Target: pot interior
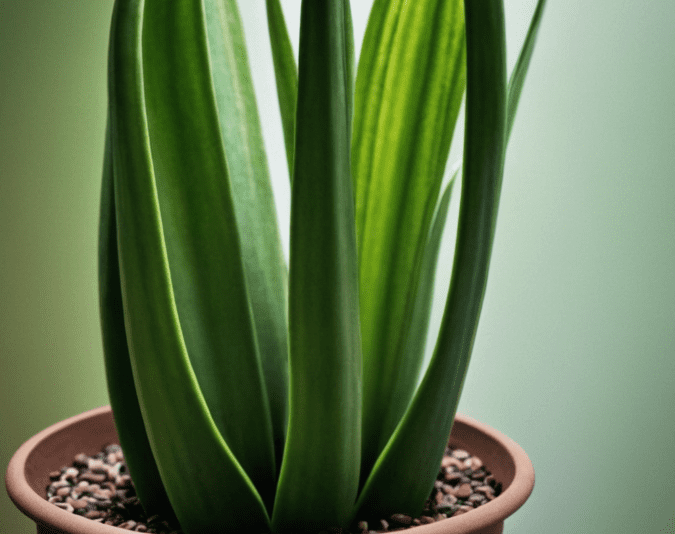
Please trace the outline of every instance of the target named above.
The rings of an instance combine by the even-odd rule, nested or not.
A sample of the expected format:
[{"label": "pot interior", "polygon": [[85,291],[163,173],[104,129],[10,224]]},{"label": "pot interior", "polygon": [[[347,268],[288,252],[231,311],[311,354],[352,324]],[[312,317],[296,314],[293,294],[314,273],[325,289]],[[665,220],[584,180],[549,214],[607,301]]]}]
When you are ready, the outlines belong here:
[{"label": "pot interior", "polygon": [[[84,418],[47,436],[37,444],[26,460],[25,475],[27,482],[38,495],[42,496],[50,482],[49,473],[72,463],[74,457],[80,452],[92,456],[98,453],[106,444],[119,443],[111,411],[107,410],[90,417]],[[473,455],[478,456],[497,481],[502,483],[503,490],[507,489],[514,479],[515,473],[515,465],[512,457],[501,443],[458,418],[454,423],[449,443],[454,447],[464,449]]]},{"label": "pot interior", "polygon": [[501,482],[503,491],[509,487],[515,478],[516,468],[514,459],[502,445],[491,436],[485,434],[461,420],[457,419],[454,423],[449,442],[454,447],[463,449],[481,459],[486,469],[492,473],[497,482]]},{"label": "pot interior", "polygon": [[37,444],[26,459],[24,472],[27,482],[38,495],[45,497],[45,490],[50,484],[49,473],[71,465],[75,456],[81,452],[92,456],[101,451],[104,446],[111,443],[119,443],[112,416],[112,412],[107,411],[81,420],[74,424],[61,429],[47,436]]}]

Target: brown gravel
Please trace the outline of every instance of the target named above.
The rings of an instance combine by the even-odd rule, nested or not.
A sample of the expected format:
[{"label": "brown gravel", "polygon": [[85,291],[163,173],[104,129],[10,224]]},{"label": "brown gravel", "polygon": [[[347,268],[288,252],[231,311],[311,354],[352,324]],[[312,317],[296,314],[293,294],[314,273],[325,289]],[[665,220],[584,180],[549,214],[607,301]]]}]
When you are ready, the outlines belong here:
[{"label": "brown gravel", "polygon": [[76,456],[71,467],[64,467],[60,470],[50,473],[51,482],[47,489],[47,500],[66,511],[83,516],[92,520],[131,531],[161,534],[182,534],[180,530],[158,516],[147,517],[136,495],[120,446],[112,443],[92,458],[82,453]]},{"label": "brown gravel", "polygon": [[[83,516],[92,520],[131,531],[161,534],[183,534],[178,527],[170,524],[158,516],[147,517],[138,499],[119,444],[110,444],[92,458],[80,452],[75,458],[72,465],[50,473],[51,482],[46,490],[47,500],[68,512]],[[422,515],[416,518],[403,514],[395,514],[374,524],[359,520],[352,530],[352,534],[370,534],[376,532],[390,532],[430,523],[468,512],[492,500],[502,492],[502,486],[483,465],[480,459],[463,450],[448,447],[446,451],[431,496],[425,504]],[[319,533],[322,534],[349,534],[339,529]]]}]

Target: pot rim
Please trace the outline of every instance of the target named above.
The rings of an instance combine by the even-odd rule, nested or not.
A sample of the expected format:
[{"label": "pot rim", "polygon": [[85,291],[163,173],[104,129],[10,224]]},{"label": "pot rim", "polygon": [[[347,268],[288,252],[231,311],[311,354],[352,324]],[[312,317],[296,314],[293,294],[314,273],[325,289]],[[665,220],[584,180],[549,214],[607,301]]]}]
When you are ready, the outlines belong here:
[{"label": "pot rim", "polygon": [[[111,412],[110,406],[102,406],[68,418],[52,425],[38,433],[21,445],[9,462],[5,477],[6,488],[10,498],[21,511],[35,522],[68,532],[94,534],[118,534],[121,529],[70,513],[55,506],[33,490],[29,484],[25,474],[27,461],[32,452],[43,442],[51,436],[83,421],[106,415]],[[501,521],[519,509],[529,497],[534,487],[534,470],[531,462],[524,450],[514,441],[498,431],[470,417],[456,413],[455,422],[475,430],[484,435],[488,441],[493,441],[507,453],[515,467],[514,478],[505,490],[495,499],[467,513],[430,524],[413,527],[410,533],[421,534],[450,534],[454,532],[478,532],[482,529]]]}]

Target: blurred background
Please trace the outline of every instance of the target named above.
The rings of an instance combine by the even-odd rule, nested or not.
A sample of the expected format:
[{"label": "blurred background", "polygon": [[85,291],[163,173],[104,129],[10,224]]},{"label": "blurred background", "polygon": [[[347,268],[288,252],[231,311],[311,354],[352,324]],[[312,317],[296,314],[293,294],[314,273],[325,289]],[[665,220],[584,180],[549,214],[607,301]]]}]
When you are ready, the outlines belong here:
[{"label": "blurred background", "polygon": [[[493,426],[519,443],[531,457],[538,478],[532,497],[506,524],[507,533],[654,533],[675,531],[675,327],[675,1],[638,2],[549,0],[510,144],[489,285],[460,411]],[[96,252],[98,207],[106,104],[107,36],[113,1],[0,0],[0,467],[4,470],[13,452],[28,438],[56,421],[107,403],[97,305]],[[286,252],[288,248],[289,194],[263,0],[252,0],[241,4]],[[509,0],[506,6],[509,68],[513,66],[536,1]],[[0,493],[0,534],[29,534],[35,527],[14,508],[3,489]],[[438,325],[451,264],[452,235],[449,231],[440,264],[435,321]],[[283,1],[296,52],[300,1]],[[353,3],[357,43],[361,40],[371,1]]]}]

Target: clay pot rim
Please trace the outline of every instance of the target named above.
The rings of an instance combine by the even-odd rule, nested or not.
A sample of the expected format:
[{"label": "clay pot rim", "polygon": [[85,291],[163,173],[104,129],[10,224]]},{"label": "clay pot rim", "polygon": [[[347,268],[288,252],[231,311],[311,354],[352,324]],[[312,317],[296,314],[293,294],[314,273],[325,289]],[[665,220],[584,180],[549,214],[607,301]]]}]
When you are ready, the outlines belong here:
[{"label": "clay pot rim", "polygon": [[[92,534],[118,534],[122,529],[108,525],[101,524],[58,508],[36,493],[30,486],[25,475],[26,463],[32,452],[46,439],[70,426],[91,418],[104,415],[111,411],[110,406],[103,406],[63,420],[43,430],[22,444],[10,460],[5,477],[6,488],[10,498],[21,511],[35,522],[68,532]],[[505,450],[515,466],[515,472],[513,480],[497,498],[468,513],[427,525],[423,525],[409,529],[411,534],[450,534],[454,532],[477,532],[507,518],[522,506],[532,492],[534,485],[534,469],[526,453],[517,443],[498,431],[468,416],[457,414],[454,422],[473,428]]]}]

